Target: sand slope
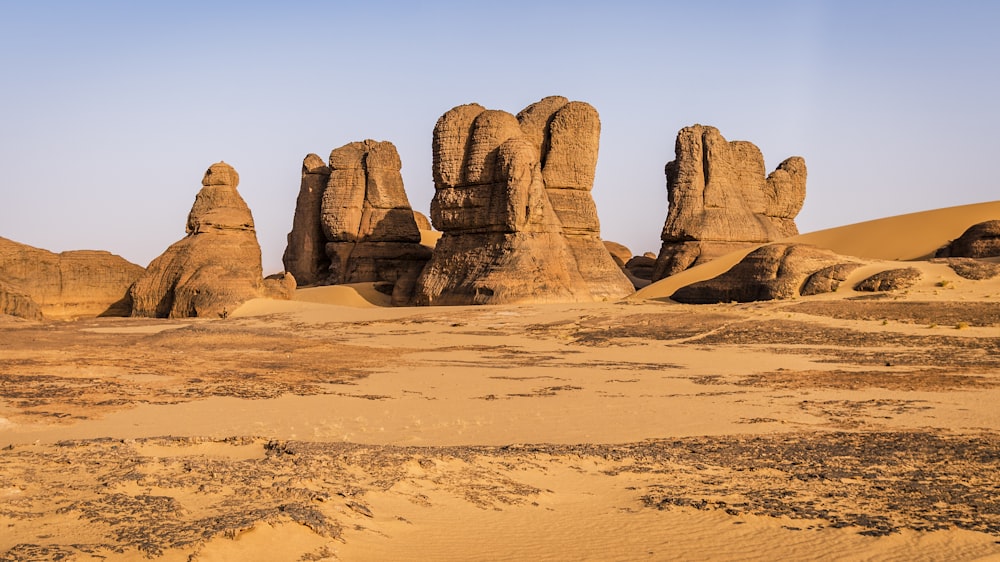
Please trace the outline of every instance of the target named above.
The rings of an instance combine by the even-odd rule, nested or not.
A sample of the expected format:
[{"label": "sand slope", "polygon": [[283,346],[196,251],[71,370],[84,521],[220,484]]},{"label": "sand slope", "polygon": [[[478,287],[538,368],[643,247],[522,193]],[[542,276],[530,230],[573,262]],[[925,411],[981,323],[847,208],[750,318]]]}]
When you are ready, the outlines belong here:
[{"label": "sand slope", "polygon": [[[937,249],[959,236],[969,227],[980,222],[1000,218],[1000,201],[996,201],[907,214],[798,235],[781,241],[808,244],[833,251],[839,254],[886,262],[881,266],[867,269],[869,275],[879,270],[900,267],[899,261],[929,259]],[[686,285],[718,276],[732,267],[759,246],[753,246],[721,257],[708,263],[690,269],[647,286],[631,297],[636,300],[669,298],[677,289]],[[909,267],[915,264],[906,264],[902,267]]]}]

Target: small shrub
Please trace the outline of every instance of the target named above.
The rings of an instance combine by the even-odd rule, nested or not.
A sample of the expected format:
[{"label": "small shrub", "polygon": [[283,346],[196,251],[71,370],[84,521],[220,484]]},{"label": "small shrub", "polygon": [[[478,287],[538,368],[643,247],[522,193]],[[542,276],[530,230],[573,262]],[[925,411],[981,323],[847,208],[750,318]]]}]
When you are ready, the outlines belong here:
[{"label": "small shrub", "polygon": [[970,327],[970,324],[967,322],[961,321],[957,323],[956,322],[955,329],[961,330],[962,329],[966,329]]}]

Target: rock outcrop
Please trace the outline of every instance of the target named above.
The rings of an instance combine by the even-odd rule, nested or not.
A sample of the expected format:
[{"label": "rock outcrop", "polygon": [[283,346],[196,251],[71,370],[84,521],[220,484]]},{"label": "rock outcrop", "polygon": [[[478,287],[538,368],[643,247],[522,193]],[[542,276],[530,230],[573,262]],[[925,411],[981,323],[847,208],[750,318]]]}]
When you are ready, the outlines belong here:
[{"label": "rock outcrop", "polygon": [[942,258],[946,257],[965,258],[978,258],[1000,257],[1000,219],[975,224],[969,228],[959,237],[937,252],[936,257]]},{"label": "rock outcrop", "polygon": [[801,157],[787,158],[766,178],[763,157],[756,145],[743,141],[727,141],[715,127],[696,125],[682,129],[678,134],[675,145],[675,159],[665,166],[668,194],[669,210],[661,236],[662,243],[653,280],[661,279],[733,251],[749,246],[777,240],[798,234],[794,219],[804,203],[806,180],[806,164]]},{"label": "rock outcrop", "polygon": [[995,263],[981,259],[965,258],[943,258],[939,259],[933,259],[931,263],[944,263],[950,267],[956,274],[965,279],[976,280],[985,280],[1000,277],[1000,263]]},{"label": "rock outcrop", "polygon": [[411,297],[417,277],[430,256],[430,249],[422,245],[417,213],[412,210],[404,190],[399,156],[393,143],[367,140],[348,144],[331,151],[328,166],[313,154],[306,157],[303,167],[303,177],[292,231],[289,235],[284,260],[285,268],[305,284],[330,284],[375,282],[392,284],[393,304],[406,304]]},{"label": "rock outcrop", "polygon": [[436,192],[431,204],[431,222],[443,233],[418,283],[414,303],[424,305],[493,304],[517,302],[573,302],[618,298],[631,293],[633,288],[600,240],[596,208],[591,196],[599,142],[600,122],[596,110],[587,104],[551,96],[527,107],[516,116],[473,104],[459,106],[445,113],[435,125],[433,140],[433,173]]},{"label": "rock outcrop", "polygon": [[132,301],[132,317],[222,317],[246,301],[257,297],[290,298],[295,286],[294,278],[287,274],[275,279],[262,280],[261,251],[256,237],[253,219],[249,208],[237,191],[239,176],[233,168],[223,161],[211,166],[205,173],[200,190],[188,216],[186,228],[187,235],[150,263],[144,276],[137,280],[129,291]]},{"label": "rock outcrop", "polygon": [[6,315],[18,317],[30,320],[42,320],[43,316],[40,307],[28,294],[17,288],[0,280],[0,315]]},{"label": "rock outcrop", "polygon": [[129,286],[143,274],[143,268],[109,252],[85,250],[56,253],[0,238],[0,283],[6,286],[0,288],[3,313],[36,319],[42,317],[54,319],[105,315],[110,316],[127,316],[129,308],[127,297]]},{"label": "rock outcrop", "polygon": [[299,285],[305,286],[319,283],[327,278],[330,262],[326,255],[326,239],[324,233],[322,219],[322,201],[330,176],[330,168],[317,154],[308,154],[303,161],[300,188],[297,200],[292,229],[287,238],[287,244],[283,257],[283,264],[286,270],[294,276]]},{"label": "rock outcrop", "polygon": [[687,285],[677,290],[670,298],[676,301],[691,304],[708,304],[728,302],[749,302],[791,298],[805,293],[812,294],[835,291],[850,272],[861,265],[860,261],[826,250],[801,244],[779,244],[768,244],[751,252],[736,265],[726,272],[714,278]]},{"label": "rock outcrop", "polygon": [[883,292],[900,290],[908,288],[914,285],[921,279],[923,274],[918,268],[900,268],[887,270],[879,272],[857,283],[854,288],[856,291],[871,292]]},{"label": "rock outcrop", "polygon": [[604,240],[603,244],[610,254],[615,263],[620,267],[624,268],[625,264],[633,257],[630,249],[622,244],[616,242]]}]

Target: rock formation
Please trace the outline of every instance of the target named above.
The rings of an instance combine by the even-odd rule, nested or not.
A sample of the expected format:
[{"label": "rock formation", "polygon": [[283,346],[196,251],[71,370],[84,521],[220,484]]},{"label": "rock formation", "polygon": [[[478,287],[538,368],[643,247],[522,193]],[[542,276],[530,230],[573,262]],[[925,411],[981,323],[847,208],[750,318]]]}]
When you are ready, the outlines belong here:
[{"label": "rock formation", "polygon": [[415,298],[416,304],[483,304],[606,300],[631,294],[633,288],[600,240],[597,213],[591,194],[596,164],[600,127],[597,111],[587,104],[551,96],[527,107],[516,116],[473,104],[459,106],[445,113],[436,124],[433,137],[433,173],[436,192],[431,204],[431,218],[435,227],[443,233],[418,283]]},{"label": "rock formation", "polygon": [[303,164],[303,177],[292,231],[289,235],[284,260],[287,269],[305,284],[332,284],[366,282],[392,283],[393,304],[405,304],[410,300],[417,277],[430,256],[430,250],[420,244],[421,237],[416,214],[411,208],[403,187],[400,158],[393,143],[367,140],[347,144],[331,152],[328,166],[324,166],[318,156],[310,154]]},{"label": "rock formation", "polygon": [[627,261],[624,268],[630,276],[646,282],[647,285],[652,279],[655,268],[655,258],[644,254],[641,256],[634,256]]},{"label": "rock formation", "polygon": [[105,315],[127,316],[129,308],[126,298],[129,286],[143,274],[143,268],[109,252],[85,250],[64,252],[59,254],[0,238],[0,296],[0,312],[30,318],[66,318]]},{"label": "rock formation", "polygon": [[187,235],[150,263],[144,276],[137,280],[129,292],[132,299],[132,315],[142,317],[213,317],[224,316],[244,302],[257,297],[290,298],[295,286],[293,276],[286,274],[277,279],[262,280],[261,254],[250,210],[237,191],[239,176],[233,168],[222,161],[211,166],[205,173],[200,190],[188,216],[186,228]]},{"label": "rock formation", "polygon": [[286,270],[294,276],[299,285],[304,286],[317,284],[326,278],[330,262],[326,255],[326,241],[323,229],[321,214],[323,196],[330,176],[330,169],[317,154],[308,154],[303,161],[301,183],[294,216],[292,229],[287,238],[287,244],[283,257],[283,263]]},{"label": "rock formation", "polygon": [[661,236],[663,242],[657,261],[654,279],[661,279],[740,248],[781,239],[798,233],[794,219],[804,203],[806,179],[805,161],[799,157],[787,158],[766,178],[762,154],[754,144],[743,141],[726,141],[715,127],[695,125],[683,129],[678,133],[675,146],[675,159],[666,165],[669,211]]},{"label": "rock formation", "polygon": [[944,263],[950,267],[956,274],[963,278],[973,280],[985,280],[1000,277],[1000,263],[995,263],[981,259],[965,258],[943,258],[939,259],[933,259],[931,263]]},{"label": "rock formation", "polygon": [[677,290],[670,298],[676,301],[691,304],[708,304],[726,302],[750,302],[792,298],[807,291],[811,294],[834,291],[853,269],[861,265],[860,261],[826,250],[800,244],[779,244],[764,245],[750,253],[736,265],[726,272],[714,278],[687,285]]},{"label": "rock formation", "polygon": [[616,265],[623,268],[628,261],[633,257],[631,250],[627,247],[619,243],[605,240],[603,244],[610,254]]},{"label": "rock formation", "polygon": [[0,280],[0,315],[6,315],[24,318],[30,320],[42,320],[43,316],[40,308],[36,302],[27,294],[21,290]]},{"label": "rock formation", "polygon": [[976,224],[967,229],[959,238],[953,241],[937,252],[936,257],[981,258],[1000,257],[1000,220],[992,220]]},{"label": "rock formation", "polygon": [[908,288],[912,286],[922,278],[922,273],[919,269],[910,267],[886,270],[875,274],[857,283],[854,288],[856,291],[875,292],[882,292],[900,290]]}]

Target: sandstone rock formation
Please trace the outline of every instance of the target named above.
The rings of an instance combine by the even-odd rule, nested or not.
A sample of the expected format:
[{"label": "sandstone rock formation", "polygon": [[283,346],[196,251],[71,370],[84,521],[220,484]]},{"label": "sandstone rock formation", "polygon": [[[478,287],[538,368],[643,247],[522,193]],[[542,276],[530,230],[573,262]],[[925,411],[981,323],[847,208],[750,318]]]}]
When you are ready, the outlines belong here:
[{"label": "sandstone rock formation", "polygon": [[798,234],[794,219],[804,203],[806,179],[806,162],[800,157],[787,158],[766,178],[762,154],[754,144],[743,141],[727,141],[715,127],[696,125],[682,129],[678,134],[675,146],[675,159],[666,165],[669,210],[661,236],[663,243],[658,257],[654,279],[658,280],[738,249]]},{"label": "sandstone rock formation", "polygon": [[626,272],[631,276],[649,283],[652,279],[655,268],[656,261],[654,257],[643,255],[641,256],[634,256],[626,262],[625,267]]},{"label": "sandstone rock formation", "polygon": [[250,210],[237,191],[239,177],[234,168],[220,161],[207,170],[187,220],[187,236],[171,246],[160,256],[150,263],[144,276],[137,280],[129,292],[132,299],[132,315],[142,317],[211,317],[224,316],[244,302],[257,297],[290,298],[294,287],[294,278],[289,274],[276,279],[262,280],[261,254]]},{"label": "sandstone rock formation", "polygon": [[287,244],[283,257],[283,263],[286,270],[294,276],[300,286],[312,285],[320,282],[326,278],[330,262],[326,255],[326,241],[323,229],[321,214],[323,197],[330,175],[330,169],[317,154],[308,154],[303,161],[300,187],[292,229],[287,238]]},{"label": "sandstone rock formation", "polygon": [[605,240],[603,244],[610,254],[612,258],[619,267],[624,267],[627,262],[633,257],[631,250],[627,247],[619,243]]},{"label": "sandstone rock formation", "polygon": [[324,166],[319,158],[312,154],[306,157],[303,167],[303,178],[292,231],[289,235],[284,261],[287,270],[304,284],[332,284],[366,282],[392,283],[393,304],[405,304],[410,300],[417,277],[430,256],[430,250],[422,245],[417,213],[412,210],[403,187],[400,158],[393,143],[367,140],[347,144],[331,152],[328,166]]},{"label": "sandstone rock formation", "polygon": [[975,224],[969,228],[957,239],[953,241],[937,252],[936,257],[986,258],[1000,256],[1000,219]]},{"label": "sandstone rock formation", "polygon": [[944,263],[950,267],[956,274],[963,278],[973,280],[985,280],[1000,277],[1000,263],[995,263],[985,260],[969,258],[943,258],[939,259],[933,259],[931,263]]},{"label": "sandstone rock formation", "polygon": [[0,315],[6,315],[24,318],[30,320],[41,320],[43,317],[41,309],[37,304],[28,294],[17,288],[0,280]]},{"label": "sandstone rock formation", "polygon": [[909,288],[922,278],[922,272],[916,268],[899,268],[879,272],[857,283],[854,288],[856,291],[875,292],[880,292],[900,290]]},{"label": "sandstone rock formation", "polygon": [[66,318],[105,315],[127,316],[129,308],[126,298],[129,286],[143,274],[143,268],[109,252],[87,250],[63,252],[59,254],[0,238],[0,283],[6,286],[0,289],[0,300],[8,303],[0,306],[8,314],[26,317]]},{"label": "sandstone rock formation", "polygon": [[433,140],[433,172],[436,192],[431,204],[431,216],[434,226],[443,233],[418,283],[415,298],[416,304],[482,304],[606,300],[631,294],[633,288],[600,240],[596,209],[591,195],[601,126],[596,110],[587,104],[551,96],[527,107],[516,116],[473,104],[459,106],[445,113],[435,125]]},{"label": "sandstone rock formation", "polygon": [[671,297],[675,301],[692,304],[706,304],[726,302],[749,302],[792,298],[808,290],[810,294],[834,291],[853,269],[861,265],[859,261],[822,249],[800,244],[779,244],[768,244],[755,250],[728,271],[714,278],[688,285],[677,290]]}]

